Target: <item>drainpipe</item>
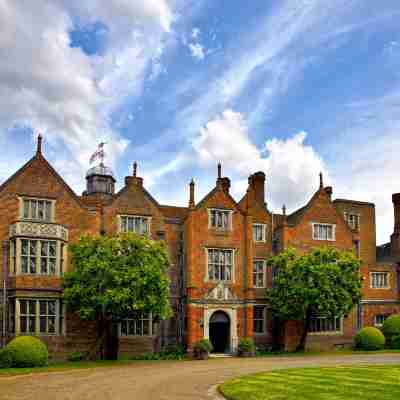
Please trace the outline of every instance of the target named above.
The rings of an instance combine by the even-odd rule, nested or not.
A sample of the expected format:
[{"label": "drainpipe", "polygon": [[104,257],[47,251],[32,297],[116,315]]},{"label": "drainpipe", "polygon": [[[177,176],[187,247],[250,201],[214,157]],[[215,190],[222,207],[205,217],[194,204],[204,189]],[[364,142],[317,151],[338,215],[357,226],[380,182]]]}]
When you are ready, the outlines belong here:
[{"label": "drainpipe", "polygon": [[3,309],[2,318],[2,346],[5,346],[6,338],[6,323],[7,317],[6,319],[7,311],[7,289],[8,267],[8,241],[3,241],[3,247],[2,245],[3,255],[3,294],[2,305]]}]

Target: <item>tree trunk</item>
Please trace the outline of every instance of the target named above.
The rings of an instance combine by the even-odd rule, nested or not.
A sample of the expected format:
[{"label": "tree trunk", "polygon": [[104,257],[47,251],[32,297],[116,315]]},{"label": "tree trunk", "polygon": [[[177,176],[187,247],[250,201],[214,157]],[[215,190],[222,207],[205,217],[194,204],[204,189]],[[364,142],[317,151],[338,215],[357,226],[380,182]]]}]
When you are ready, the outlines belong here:
[{"label": "tree trunk", "polygon": [[302,351],[306,350],[305,349],[306,340],[310,325],[311,317],[311,310],[309,309],[307,309],[304,323],[304,327],[302,335],[299,343],[296,349],[297,352]]},{"label": "tree trunk", "polygon": [[118,357],[118,353],[119,341],[117,329],[111,318],[108,316],[101,316],[98,321],[98,341],[97,339],[98,346],[99,356],[101,360],[116,360]]}]

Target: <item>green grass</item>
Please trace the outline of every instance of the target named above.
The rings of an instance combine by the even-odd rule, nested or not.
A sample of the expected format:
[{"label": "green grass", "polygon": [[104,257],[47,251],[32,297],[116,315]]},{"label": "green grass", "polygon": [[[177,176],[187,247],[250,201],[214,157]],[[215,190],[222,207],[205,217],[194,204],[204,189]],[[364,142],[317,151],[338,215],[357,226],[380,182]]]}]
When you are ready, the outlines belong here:
[{"label": "green grass", "polygon": [[80,369],[87,369],[103,367],[115,367],[120,366],[131,365],[136,363],[145,362],[143,361],[132,360],[120,359],[122,360],[108,361],[110,360],[98,361],[90,361],[68,362],[57,362],[51,363],[45,367],[19,368],[12,368],[0,369],[0,376],[11,375],[21,375],[34,373],[53,372],[69,370]]},{"label": "green grass", "polygon": [[223,384],[218,388],[228,400],[359,400],[394,400],[400,399],[400,366],[360,366],[358,367],[310,368],[275,371],[238,378]]}]

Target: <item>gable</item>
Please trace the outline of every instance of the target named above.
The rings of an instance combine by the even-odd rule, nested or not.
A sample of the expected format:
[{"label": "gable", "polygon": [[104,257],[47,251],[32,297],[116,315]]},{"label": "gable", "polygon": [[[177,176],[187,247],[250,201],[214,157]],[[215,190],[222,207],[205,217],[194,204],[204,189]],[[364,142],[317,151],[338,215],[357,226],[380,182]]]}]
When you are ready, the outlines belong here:
[{"label": "gable", "polygon": [[199,209],[214,208],[228,209],[236,211],[242,213],[242,210],[230,194],[219,188],[216,187],[210,192],[197,204],[196,209],[199,210]]},{"label": "gable", "polygon": [[41,155],[37,155],[30,160],[13,175],[0,186],[0,196],[7,194],[25,195],[35,197],[42,197],[54,199],[58,199],[62,198],[71,200],[78,206],[83,208],[79,198],[59,174],[55,170],[45,158]]}]

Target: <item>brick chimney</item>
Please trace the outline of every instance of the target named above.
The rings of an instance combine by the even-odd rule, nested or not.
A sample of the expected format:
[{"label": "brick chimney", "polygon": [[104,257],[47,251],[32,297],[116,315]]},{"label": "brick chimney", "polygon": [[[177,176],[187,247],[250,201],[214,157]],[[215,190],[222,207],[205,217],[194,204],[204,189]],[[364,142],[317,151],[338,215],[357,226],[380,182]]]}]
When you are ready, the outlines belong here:
[{"label": "brick chimney", "polygon": [[253,197],[255,201],[261,204],[265,204],[265,173],[260,171],[255,173],[248,178],[249,186],[249,192],[252,193]]},{"label": "brick chimney", "polygon": [[143,187],[143,178],[137,176],[137,169],[138,165],[136,161],[133,164],[133,176],[129,176],[125,177],[125,185],[127,186],[132,183],[133,184],[138,186]]},{"label": "brick chimney", "polygon": [[195,208],[195,184],[194,179],[192,179],[189,186],[190,187],[189,192],[190,190],[189,201],[189,208]]},{"label": "brick chimney", "polygon": [[394,208],[394,231],[392,235],[391,236],[391,251],[392,255],[399,257],[400,257],[400,193],[397,193],[392,195],[392,200]]}]

